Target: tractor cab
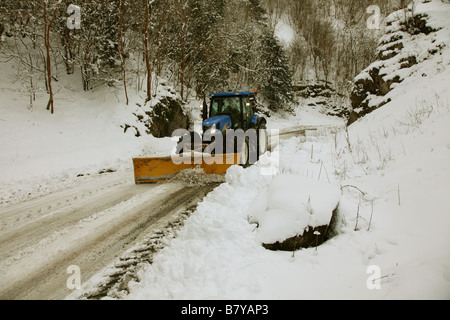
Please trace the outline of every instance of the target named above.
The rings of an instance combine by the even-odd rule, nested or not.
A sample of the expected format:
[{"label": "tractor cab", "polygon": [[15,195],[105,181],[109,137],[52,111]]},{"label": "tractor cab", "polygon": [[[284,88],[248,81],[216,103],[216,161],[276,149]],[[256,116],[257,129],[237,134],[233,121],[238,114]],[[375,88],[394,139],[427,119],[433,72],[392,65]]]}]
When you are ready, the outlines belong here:
[{"label": "tractor cab", "polygon": [[[203,110],[203,120],[201,134],[201,151],[215,153],[214,149],[221,140],[223,144],[222,150],[234,152],[245,155],[241,158],[244,164],[250,162],[252,164],[260,158],[258,157],[267,150],[268,138],[266,127],[266,119],[256,114],[255,111],[257,104],[256,98],[257,90],[250,92],[235,92],[210,94],[210,104],[208,110],[208,105],[204,101]],[[242,138],[237,138],[238,134],[242,134]],[[193,136],[190,141],[196,141]],[[193,150],[199,149],[194,145]]]},{"label": "tractor cab", "polygon": [[[219,130],[222,134],[228,129],[238,130],[239,129],[246,131],[254,126],[258,118],[255,114],[254,110],[256,106],[256,91],[254,92],[240,92],[222,93],[210,94],[210,101],[209,111],[206,102],[203,107],[203,117],[202,132],[204,133],[210,130],[215,131]],[[214,134],[216,132],[210,132]]]}]

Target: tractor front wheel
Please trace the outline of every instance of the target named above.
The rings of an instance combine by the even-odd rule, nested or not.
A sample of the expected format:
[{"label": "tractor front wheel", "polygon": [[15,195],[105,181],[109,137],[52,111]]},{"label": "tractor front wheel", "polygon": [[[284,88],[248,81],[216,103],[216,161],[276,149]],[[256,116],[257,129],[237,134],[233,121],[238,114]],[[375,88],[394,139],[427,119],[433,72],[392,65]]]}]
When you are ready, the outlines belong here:
[{"label": "tractor front wheel", "polygon": [[241,148],[237,148],[239,153],[241,154],[240,158],[239,163],[241,166],[246,167],[249,165],[249,144],[248,139],[245,139],[242,143],[240,147]]}]

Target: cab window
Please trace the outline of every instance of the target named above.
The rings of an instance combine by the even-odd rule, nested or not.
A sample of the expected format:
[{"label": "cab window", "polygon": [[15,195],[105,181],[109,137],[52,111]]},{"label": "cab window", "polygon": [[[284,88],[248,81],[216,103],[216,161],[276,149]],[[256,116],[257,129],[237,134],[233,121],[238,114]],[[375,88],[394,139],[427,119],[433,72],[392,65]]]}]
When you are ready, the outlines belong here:
[{"label": "cab window", "polygon": [[209,116],[213,117],[219,114],[220,110],[221,99],[213,99],[211,109],[211,115]]},{"label": "cab window", "polygon": [[242,101],[243,105],[244,113],[244,118],[249,119],[249,122],[252,117],[253,117],[253,113],[252,102],[249,98],[250,97],[243,97]]},{"label": "cab window", "polygon": [[240,114],[240,97],[219,97],[213,99],[211,109],[211,117],[219,115],[229,115]]}]

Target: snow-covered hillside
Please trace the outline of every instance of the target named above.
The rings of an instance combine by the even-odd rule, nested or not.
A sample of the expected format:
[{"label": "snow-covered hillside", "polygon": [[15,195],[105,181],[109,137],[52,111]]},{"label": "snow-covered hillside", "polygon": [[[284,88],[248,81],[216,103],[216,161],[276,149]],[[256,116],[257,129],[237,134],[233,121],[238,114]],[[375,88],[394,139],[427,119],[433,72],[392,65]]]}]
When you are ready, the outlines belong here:
[{"label": "snow-covered hillside", "polygon": [[94,174],[107,170],[125,170],[131,168],[131,158],[144,152],[148,155],[166,155],[175,145],[170,139],[156,139],[151,136],[147,136],[137,139],[131,131],[126,134],[121,126],[127,121],[136,122],[135,115],[136,103],[142,103],[143,98],[138,95],[134,95],[128,106],[125,105],[122,90],[104,86],[90,92],[84,92],[81,87],[81,82],[77,76],[61,76],[60,81],[56,83],[55,114],[51,115],[45,108],[48,98],[47,94],[39,92],[32,108],[28,108],[29,97],[21,91],[21,83],[14,81],[16,72],[11,63],[5,63],[1,65],[0,92],[0,203],[33,197],[50,192],[56,188],[64,187],[65,182],[79,175]]},{"label": "snow-covered hillside", "polygon": [[440,22],[448,18],[445,11],[429,2],[416,8],[410,5],[408,10],[404,9],[393,12],[385,19],[386,27],[385,34],[378,40],[377,60],[364,69],[353,81],[353,89],[351,95],[351,100],[353,111],[349,119],[350,123],[390,101],[399,93],[393,89],[406,79],[414,79],[419,76],[426,78],[433,75],[434,70],[441,70],[443,61],[433,57],[442,55],[442,49],[446,47],[448,42],[448,35],[446,30]]},{"label": "snow-covered hillside", "polygon": [[[450,5],[436,0],[428,3],[419,3],[417,12],[426,12],[435,26],[440,25],[439,40],[446,45],[439,55],[432,56],[390,93],[391,102],[356,122],[346,130],[323,129],[316,133],[307,135],[306,142],[300,137],[281,142],[279,147],[280,161],[278,168],[280,174],[297,174],[341,187],[341,196],[335,236],[317,248],[304,249],[296,252],[273,252],[262,248],[257,225],[249,223],[248,215],[259,195],[271,186],[273,177],[261,175],[261,163],[246,170],[235,166],[227,175],[227,182],[210,194],[189,219],[177,237],[155,257],[153,264],[140,274],[140,283],[131,282],[129,299],[348,299],[450,299],[450,202],[448,195],[450,187],[450,97],[448,90],[450,79]],[[286,209],[297,200],[292,198],[290,203],[285,203]]]}]

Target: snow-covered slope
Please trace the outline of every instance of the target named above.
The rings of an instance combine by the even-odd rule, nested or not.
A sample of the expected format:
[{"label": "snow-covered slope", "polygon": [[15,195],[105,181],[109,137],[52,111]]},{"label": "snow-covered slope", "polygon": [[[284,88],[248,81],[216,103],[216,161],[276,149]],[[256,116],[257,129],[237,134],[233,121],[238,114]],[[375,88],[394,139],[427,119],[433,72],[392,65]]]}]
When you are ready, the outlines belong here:
[{"label": "snow-covered slope", "polygon": [[135,104],[144,100],[137,95],[133,96],[129,106],[125,106],[122,90],[106,87],[97,88],[94,92],[82,92],[81,81],[75,76],[61,76],[59,82],[55,83],[55,112],[52,116],[45,108],[48,98],[47,93],[39,92],[32,108],[27,107],[29,103],[28,96],[21,92],[20,82],[13,82],[15,71],[10,63],[2,63],[0,71],[0,141],[0,203],[19,198],[33,197],[41,193],[47,193],[64,179],[73,178],[81,174],[93,174],[106,170],[128,170],[132,167],[131,158],[145,151],[147,155],[166,155],[175,144],[168,139],[156,139],[151,136],[147,136],[137,139],[131,131],[125,135],[121,126],[128,120],[135,122],[135,117],[132,113],[137,108]]},{"label": "snow-covered slope", "polygon": [[[153,264],[140,274],[141,282],[130,282],[130,299],[198,299],[213,298],[236,299],[450,299],[450,201],[448,196],[450,189],[450,97],[448,90],[450,78],[450,5],[435,0],[428,3],[419,3],[416,11],[427,13],[434,26],[442,28],[439,32],[439,41],[445,44],[440,53],[422,62],[419,69],[409,75],[389,93],[392,101],[353,124],[346,130],[323,129],[304,138],[296,137],[281,142],[278,149],[280,157],[277,167],[279,173],[299,175],[341,187],[341,196],[334,237],[318,247],[292,252],[272,252],[262,248],[257,225],[249,223],[248,215],[260,194],[270,190],[274,177],[261,175],[262,163],[247,169],[233,167],[227,175],[227,181],[206,198],[173,241],[154,258]],[[283,197],[286,209],[291,208],[297,199],[287,200]]]},{"label": "snow-covered slope", "polygon": [[400,90],[392,90],[405,80],[425,78],[426,82],[444,67],[449,59],[442,55],[442,50],[448,46],[449,38],[448,29],[442,25],[441,21],[445,21],[447,12],[447,4],[421,1],[420,5],[416,8],[408,10],[399,10],[389,15],[386,19],[387,26],[384,34],[379,40],[378,51],[378,59],[367,67],[354,79],[351,99],[353,110],[349,122],[350,123],[379,107],[392,100],[397,96]]}]

